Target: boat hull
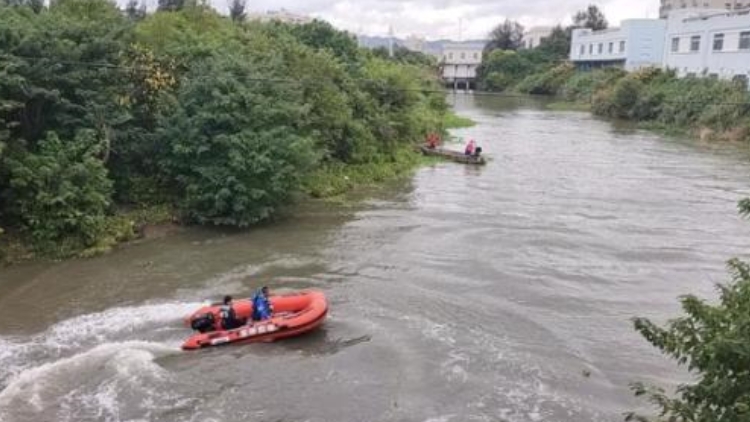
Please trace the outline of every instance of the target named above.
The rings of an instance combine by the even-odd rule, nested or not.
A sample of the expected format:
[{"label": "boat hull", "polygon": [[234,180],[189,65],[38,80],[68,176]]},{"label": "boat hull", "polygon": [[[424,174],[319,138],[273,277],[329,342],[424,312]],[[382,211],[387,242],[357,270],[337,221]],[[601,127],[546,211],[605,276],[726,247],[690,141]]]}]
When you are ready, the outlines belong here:
[{"label": "boat hull", "polygon": [[460,152],[442,148],[431,148],[423,146],[419,148],[424,155],[441,157],[459,163],[471,165],[485,165],[486,161],[484,157],[480,156],[476,156],[466,155]]},{"label": "boat hull", "polygon": [[[271,319],[264,321],[253,321],[240,327],[230,330],[219,329],[214,331],[194,334],[185,341],[182,346],[185,351],[230,344],[244,344],[258,342],[271,342],[281,339],[300,335],[318,328],[323,323],[328,311],[328,305],[324,293],[317,291],[307,291],[298,293],[269,297],[275,313]],[[195,319],[211,314],[215,321],[220,321],[220,303],[200,308],[186,319],[188,326]],[[233,308],[238,319],[250,319],[252,312],[252,301],[248,299],[233,301]]]}]

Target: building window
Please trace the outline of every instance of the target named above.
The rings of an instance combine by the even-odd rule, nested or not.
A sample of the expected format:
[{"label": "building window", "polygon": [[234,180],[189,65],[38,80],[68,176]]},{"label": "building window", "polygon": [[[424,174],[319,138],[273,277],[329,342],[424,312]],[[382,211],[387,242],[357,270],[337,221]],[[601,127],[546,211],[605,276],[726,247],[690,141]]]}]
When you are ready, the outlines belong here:
[{"label": "building window", "polygon": [[585,45],[580,45],[579,56],[583,56],[585,53]]},{"label": "building window", "polygon": [[701,37],[699,36],[692,36],[691,38],[690,51],[693,52],[698,52],[700,49],[700,45]]},{"label": "building window", "polygon": [[613,42],[609,42],[608,47],[608,53],[611,54],[614,52],[614,44]]},{"label": "building window", "polygon": [[719,33],[714,35],[713,46],[713,51],[721,51],[723,50],[724,40],[724,35],[723,33]]},{"label": "building window", "polygon": [[604,44],[600,43],[598,45],[598,53],[599,55],[603,54],[603,45]]},{"label": "building window", "polygon": [[674,53],[679,52],[680,37],[673,37],[672,40],[671,51]]},{"label": "building window", "polygon": [[593,55],[593,44],[589,44],[589,55]]},{"label": "building window", "polygon": [[748,32],[741,32],[740,34],[739,49],[742,50],[750,50],[750,31],[746,31]]},{"label": "building window", "polygon": [[463,52],[461,54],[460,52],[460,57],[463,61],[465,58],[465,53]]},{"label": "building window", "polygon": [[448,57],[451,61],[453,58],[453,54],[452,52],[448,54]]},{"label": "building window", "polygon": [[624,41],[620,41],[619,46],[619,51],[620,53],[624,53],[625,51],[626,42]]},{"label": "building window", "polygon": [[475,59],[478,59],[478,54],[476,51],[473,55],[474,60]]}]

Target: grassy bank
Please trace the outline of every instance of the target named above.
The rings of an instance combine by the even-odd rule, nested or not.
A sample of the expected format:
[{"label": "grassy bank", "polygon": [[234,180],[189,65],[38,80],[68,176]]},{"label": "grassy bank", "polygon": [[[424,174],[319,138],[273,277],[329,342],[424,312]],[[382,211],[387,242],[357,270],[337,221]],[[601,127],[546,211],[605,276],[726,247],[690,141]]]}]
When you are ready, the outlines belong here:
[{"label": "grassy bank", "polygon": [[27,249],[42,257],[87,256],[108,250],[115,244],[137,237],[145,216],[132,216],[131,203],[150,211],[166,201],[185,224],[244,228],[275,218],[302,190],[322,195],[343,190],[353,182],[385,179],[411,165],[399,152],[430,133],[442,130],[447,103],[436,74],[437,61],[423,54],[401,50],[394,56],[359,47],[355,37],[319,20],[300,25],[235,21],[211,8],[209,2],[191,2],[138,16],[126,15],[110,0],[65,0],[33,8],[29,2],[0,2],[0,26],[5,31],[0,39],[0,65],[5,72],[0,85],[0,226],[5,231],[3,256],[26,256]]},{"label": "grassy bank", "polygon": [[175,210],[165,204],[155,206],[139,207],[118,210],[105,218],[101,235],[93,245],[84,245],[75,238],[67,238],[60,242],[43,248],[39,247],[28,234],[20,231],[10,231],[0,234],[0,265],[10,265],[37,259],[56,260],[90,257],[111,251],[116,245],[145,237],[150,228],[165,225],[171,225],[177,219]]},{"label": "grassy bank", "polygon": [[688,134],[706,140],[750,141],[750,94],[743,84],[730,81],[694,77],[678,78],[674,72],[653,68],[646,68],[630,73],[614,68],[585,72],[576,71],[569,62],[542,69],[537,73],[513,79],[510,75],[506,75],[503,91],[517,93],[549,96],[561,100],[548,106],[552,110],[590,111],[599,116],[635,121],[645,128],[668,134]]},{"label": "grassy bank", "polygon": [[303,184],[304,192],[314,198],[328,198],[340,195],[357,188],[372,186],[402,177],[410,176],[419,166],[435,162],[434,158],[426,157],[410,148],[401,148],[388,158],[384,157],[380,162],[346,165],[334,163],[321,167],[307,177]]},{"label": "grassy bank", "polygon": [[472,127],[476,125],[476,122],[469,118],[462,116],[458,115],[452,111],[448,111],[445,115],[443,119],[443,125],[445,129],[454,129]]}]

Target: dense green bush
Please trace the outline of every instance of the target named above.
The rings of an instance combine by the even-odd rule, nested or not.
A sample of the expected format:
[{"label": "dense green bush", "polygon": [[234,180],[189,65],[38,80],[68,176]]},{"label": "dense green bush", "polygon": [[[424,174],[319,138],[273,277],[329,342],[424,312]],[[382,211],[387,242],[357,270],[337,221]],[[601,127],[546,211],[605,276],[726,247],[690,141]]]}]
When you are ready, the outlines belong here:
[{"label": "dense green bush", "polygon": [[504,91],[516,83],[526,75],[533,70],[533,62],[526,56],[531,53],[518,53],[514,51],[499,50],[495,50],[486,54],[478,71],[480,76],[480,85],[482,89],[493,91]]},{"label": "dense green bush", "polygon": [[575,72],[565,83],[561,88],[560,94],[567,100],[572,101],[591,102],[595,93],[603,89],[613,86],[618,80],[627,74],[624,70],[617,68],[608,68],[589,72]]},{"label": "dense green bush", "polygon": [[294,125],[303,111],[295,101],[295,92],[287,86],[271,84],[259,86],[248,81],[258,71],[249,63],[228,58],[211,58],[195,67],[187,75],[177,95],[177,111],[160,123],[159,140],[167,146],[163,163],[179,189],[179,204],[191,222],[244,226],[269,218],[297,187],[299,178],[313,162],[312,142],[298,135]]},{"label": "dense green bush", "polygon": [[[109,0],[60,0],[38,13],[26,6],[8,8],[0,1],[0,60],[0,184],[0,228],[27,230],[37,242],[87,246],[99,241],[97,248],[132,231],[123,220],[108,216],[119,208],[146,208],[167,205],[180,209],[187,222],[244,226],[267,218],[287,203],[309,174],[352,164],[365,165],[392,162],[408,144],[422,139],[429,132],[440,130],[447,107],[436,76],[435,61],[404,53],[393,59],[359,48],[354,37],[318,20],[304,25],[231,21],[200,2],[188,2],[177,11],[156,13],[130,20]],[[45,171],[63,171],[62,164],[71,174],[63,173],[58,187]],[[65,206],[50,212],[50,198],[65,197]],[[82,179],[80,187],[69,190],[66,178]],[[103,218],[120,223],[99,229]],[[36,165],[44,169],[35,179],[31,174]]]},{"label": "dense green bush", "polygon": [[39,142],[38,152],[15,154],[6,160],[10,175],[10,189],[9,210],[21,225],[22,229],[29,232],[38,246],[43,249],[53,248],[55,243],[67,239],[73,239],[82,246],[92,246],[102,233],[105,214],[110,204],[111,182],[107,177],[107,171],[101,159],[101,143],[92,130],[82,131],[73,140],[62,140],[54,132],[48,132],[46,138]]},{"label": "dense green bush", "polygon": [[518,84],[516,88],[519,92],[536,95],[557,95],[561,90],[564,84],[574,75],[575,71],[574,67],[568,63],[564,63],[553,67],[541,73],[531,75],[525,78]]}]

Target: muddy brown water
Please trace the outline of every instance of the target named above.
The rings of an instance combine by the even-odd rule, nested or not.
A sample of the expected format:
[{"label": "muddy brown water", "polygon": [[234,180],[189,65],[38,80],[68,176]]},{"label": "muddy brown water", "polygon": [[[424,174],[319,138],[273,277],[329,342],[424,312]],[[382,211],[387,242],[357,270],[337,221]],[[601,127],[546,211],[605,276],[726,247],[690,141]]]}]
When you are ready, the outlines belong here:
[{"label": "muddy brown water", "polygon": [[[711,297],[714,283],[726,280],[724,262],[732,256],[747,256],[750,225],[736,215],[736,202],[749,193],[750,155],[743,146],[668,138],[594,118],[586,113],[550,111],[530,100],[459,96],[452,99],[460,112],[477,120],[478,126],[453,132],[458,138],[478,140],[492,160],[482,169],[446,162],[421,169],[413,177],[342,203],[312,202],[299,205],[287,219],[242,233],[188,228],[161,238],[128,245],[108,255],[90,259],[0,269],[0,420],[7,422],[74,421],[554,421],[558,422],[619,421],[625,411],[643,407],[628,391],[628,383],[639,380],[670,387],[686,376],[633,332],[629,318],[639,314],[661,321],[679,314],[676,297],[688,292]],[[319,288],[328,294],[332,310],[325,326],[311,335],[273,344],[226,347],[190,353],[180,352],[179,345],[188,334],[180,319],[203,302],[228,293],[247,296],[262,283],[277,289]]]}]

